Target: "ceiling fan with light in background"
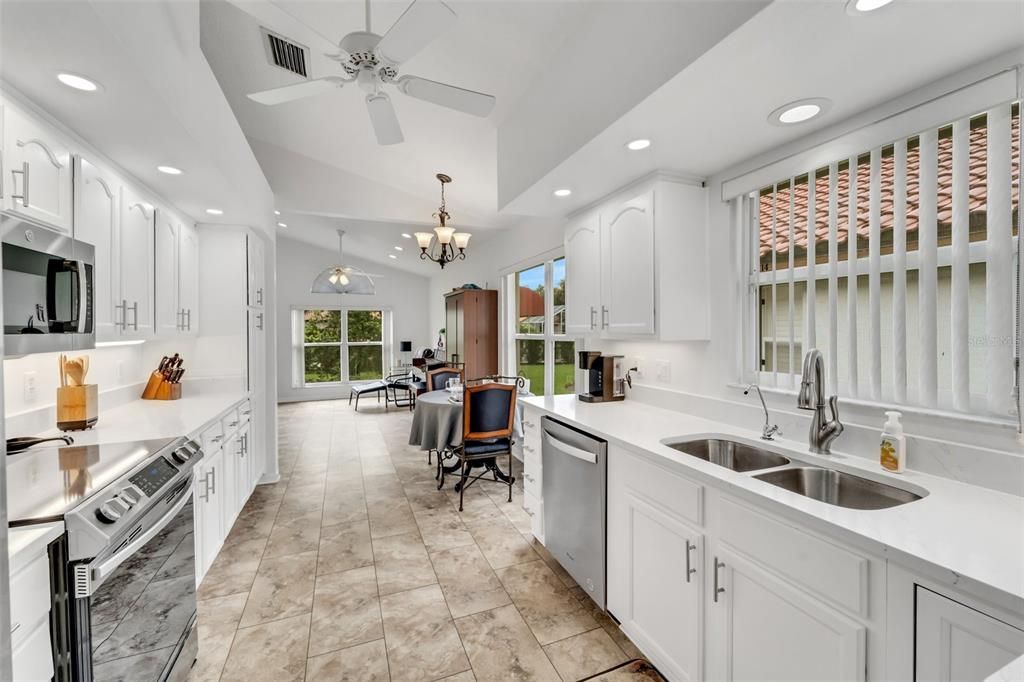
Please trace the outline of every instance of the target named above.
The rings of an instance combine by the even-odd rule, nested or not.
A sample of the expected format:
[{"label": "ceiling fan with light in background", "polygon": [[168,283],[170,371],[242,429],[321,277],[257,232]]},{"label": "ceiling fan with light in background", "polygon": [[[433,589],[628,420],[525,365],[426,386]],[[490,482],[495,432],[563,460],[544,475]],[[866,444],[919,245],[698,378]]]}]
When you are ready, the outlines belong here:
[{"label": "ceiling fan with light in background", "polygon": [[290,28],[340,65],[344,75],[313,78],[291,85],[249,94],[250,99],[265,105],[274,105],[331,92],[350,83],[356,83],[366,94],[366,105],[378,143],[382,145],[398,144],[404,141],[402,130],[386,88],[394,88],[406,95],[475,116],[487,117],[496,103],[494,96],[411,75],[399,75],[399,67],[437,38],[457,21],[457,15],[442,0],[414,0],[382,37],[371,30],[370,0],[365,0],[366,30],[349,33],[335,45],[311,28],[303,24],[281,7],[268,0],[252,2],[236,2],[240,8],[277,30]]}]

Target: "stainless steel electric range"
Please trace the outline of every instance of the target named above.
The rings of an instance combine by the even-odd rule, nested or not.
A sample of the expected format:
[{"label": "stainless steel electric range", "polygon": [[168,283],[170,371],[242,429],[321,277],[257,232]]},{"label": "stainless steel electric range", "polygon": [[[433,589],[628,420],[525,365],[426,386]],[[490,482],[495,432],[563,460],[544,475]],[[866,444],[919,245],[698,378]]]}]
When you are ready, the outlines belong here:
[{"label": "stainless steel electric range", "polygon": [[9,521],[13,527],[63,520],[67,532],[50,546],[51,631],[56,682],[185,680],[197,654],[195,567],[192,506],[193,467],[204,456],[197,442],[179,438],[126,443],[34,449],[7,458]]}]

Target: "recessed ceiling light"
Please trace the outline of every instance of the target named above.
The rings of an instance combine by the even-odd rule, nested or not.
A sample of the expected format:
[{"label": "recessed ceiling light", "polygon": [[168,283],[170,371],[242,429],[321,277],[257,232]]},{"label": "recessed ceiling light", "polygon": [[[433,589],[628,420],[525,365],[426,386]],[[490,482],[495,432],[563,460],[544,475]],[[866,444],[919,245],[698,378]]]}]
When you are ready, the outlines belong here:
[{"label": "recessed ceiling light", "polygon": [[397,259],[397,256],[393,254],[388,254],[388,257],[392,259]]},{"label": "recessed ceiling light", "polygon": [[848,14],[864,14],[881,8],[891,3],[894,0],[848,0],[846,8]]},{"label": "recessed ceiling light", "polygon": [[399,251],[403,251],[403,247],[399,246],[395,245],[397,246],[394,246],[394,250]]},{"label": "recessed ceiling light", "polygon": [[404,238],[409,239],[413,238],[411,237],[413,236],[407,233],[402,233],[401,236]]},{"label": "recessed ceiling light", "polygon": [[218,216],[223,214],[223,210],[214,208],[209,208],[205,210],[207,214]]},{"label": "recessed ceiling light", "polygon": [[557,197],[566,197],[572,194],[572,191],[569,189],[556,189],[553,194]]},{"label": "recessed ceiling light", "polygon": [[626,147],[632,151],[637,151],[642,150],[648,148],[651,144],[651,140],[642,138],[633,140],[627,143]]},{"label": "recessed ceiling light", "polygon": [[86,92],[94,92],[99,90],[99,84],[89,79],[79,75],[71,73],[59,73],[56,78],[65,85],[74,89]]},{"label": "recessed ceiling light", "polygon": [[286,223],[282,222],[278,222],[277,225],[278,227],[282,228],[286,228],[288,227]]},{"label": "recessed ceiling light", "polygon": [[275,216],[280,216],[281,214],[279,210],[275,210],[274,213]]},{"label": "recessed ceiling light", "polygon": [[170,175],[180,175],[184,172],[182,170],[172,166],[161,165],[157,167],[157,171]]},{"label": "recessed ceiling light", "polygon": [[774,125],[785,126],[805,122],[826,112],[831,107],[831,101],[825,98],[807,98],[788,103],[776,109],[769,114],[768,121]]}]

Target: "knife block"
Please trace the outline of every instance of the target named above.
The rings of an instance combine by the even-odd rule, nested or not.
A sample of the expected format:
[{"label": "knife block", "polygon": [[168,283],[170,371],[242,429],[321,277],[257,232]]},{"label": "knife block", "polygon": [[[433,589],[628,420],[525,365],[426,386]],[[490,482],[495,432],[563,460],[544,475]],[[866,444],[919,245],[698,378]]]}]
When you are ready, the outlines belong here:
[{"label": "knife block", "polygon": [[159,371],[154,371],[151,375],[143,392],[141,398],[147,400],[176,400],[182,398],[181,384],[167,382]]},{"label": "knife block", "polygon": [[89,429],[98,421],[98,386],[94,384],[87,384],[79,386],[63,386],[57,388],[57,400],[56,404],[57,428],[63,431],[73,431]]}]

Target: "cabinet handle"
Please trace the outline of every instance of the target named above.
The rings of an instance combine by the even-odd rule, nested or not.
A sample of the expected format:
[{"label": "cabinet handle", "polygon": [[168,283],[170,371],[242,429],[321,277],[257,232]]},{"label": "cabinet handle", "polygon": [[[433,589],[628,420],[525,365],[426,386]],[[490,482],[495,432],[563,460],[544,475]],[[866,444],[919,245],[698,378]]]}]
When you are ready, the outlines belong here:
[{"label": "cabinet handle", "polygon": [[12,625],[10,632],[12,635],[17,631],[19,630],[21,626],[21,622],[17,622]]},{"label": "cabinet handle", "polygon": [[263,330],[263,313],[260,313],[256,315],[258,320],[257,329],[259,330]]},{"label": "cabinet handle", "polygon": [[262,305],[263,303],[263,288],[261,287],[257,289],[256,296],[256,303]]},{"label": "cabinet handle", "polygon": [[229,427],[234,427],[238,425],[239,423],[239,421],[234,421],[229,423]]},{"label": "cabinet handle", "polygon": [[534,482],[535,478],[530,474],[526,473],[524,473],[524,478],[530,482]]},{"label": "cabinet handle", "polygon": [[138,331],[138,303],[139,302],[135,301],[132,307],[133,315],[133,320],[132,327],[134,331]]},{"label": "cabinet handle", "polygon": [[[115,326],[119,327],[123,332],[126,328],[126,317],[127,309],[126,300],[122,300],[122,303],[119,305],[115,305]],[[117,323],[117,317],[116,312],[119,308],[121,311],[121,321]]]},{"label": "cabinet handle", "polygon": [[535,517],[535,513],[533,510],[524,507],[524,511],[531,517]]},{"label": "cabinet handle", "polygon": [[209,472],[209,476],[212,482],[210,484],[212,494],[216,494],[216,468],[214,468]]},{"label": "cabinet handle", "polygon": [[200,499],[204,502],[209,502],[209,472],[203,477],[203,490],[199,493]]},{"label": "cabinet handle", "polygon": [[186,309],[187,326],[186,330],[191,332],[191,309]]},{"label": "cabinet handle", "polygon": [[596,314],[597,312],[595,307],[591,305],[590,310],[590,329],[593,330],[596,328]]},{"label": "cabinet handle", "polygon": [[176,312],[176,329],[179,331],[183,330],[183,309]]},{"label": "cabinet handle", "polygon": [[719,594],[724,593],[726,588],[720,587],[719,576],[719,569],[725,566],[725,563],[720,561],[716,555],[714,558],[715,565],[714,572],[714,587],[713,598],[716,603],[719,601]]},{"label": "cabinet handle", "polygon": [[218,443],[223,439],[223,435],[218,435],[216,436],[215,436],[211,439],[213,443]]},{"label": "cabinet handle", "polygon": [[601,308],[602,313],[601,316],[601,328],[604,329],[609,326],[608,318],[609,312],[606,306],[602,305]]},{"label": "cabinet handle", "polygon": [[696,573],[696,569],[691,567],[691,554],[692,550],[696,549],[696,545],[690,543],[689,540],[686,540],[686,579],[687,583],[690,583],[692,574]]},{"label": "cabinet handle", "polygon": [[11,194],[11,199],[20,199],[22,203],[23,207],[29,207],[30,168],[28,162],[23,162],[21,170],[12,170],[12,191],[16,186],[16,175],[22,175],[22,189],[21,194]]}]

